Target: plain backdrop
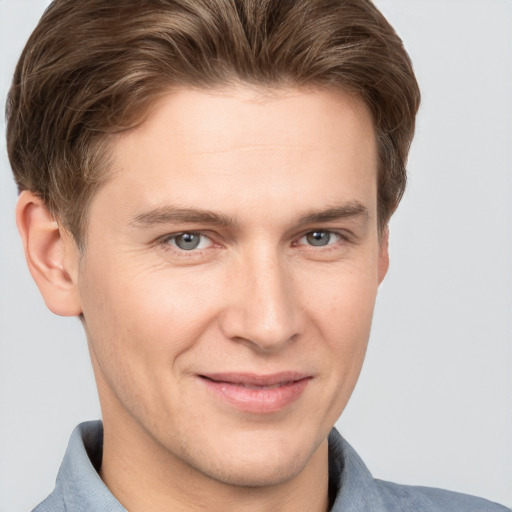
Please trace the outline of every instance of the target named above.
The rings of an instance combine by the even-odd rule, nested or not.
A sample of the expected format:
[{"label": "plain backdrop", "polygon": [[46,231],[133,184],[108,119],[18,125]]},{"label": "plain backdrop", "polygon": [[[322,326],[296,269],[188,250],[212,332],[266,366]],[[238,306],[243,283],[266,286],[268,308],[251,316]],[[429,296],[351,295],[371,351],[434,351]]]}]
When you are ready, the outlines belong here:
[{"label": "plain backdrop", "polygon": [[[512,506],[512,12],[511,0],[380,0],[376,2],[401,35],[414,63],[424,97],[409,165],[409,189],[391,225],[391,268],[379,295],[367,359],[355,394],[337,426],[356,449],[376,477],[403,483],[436,486],[478,495]],[[101,417],[82,329],[77,319],[57,318],[47,311],[26,268],[14,221],[16,193],[5,151],[5,124],[1,123],[0,157],[0,512],[28,511],[53,489],[54,481],[72,429],[81,421]],[[3,105],[17,57],[48,1],[44,0],[0,0],[0,97]]]}]

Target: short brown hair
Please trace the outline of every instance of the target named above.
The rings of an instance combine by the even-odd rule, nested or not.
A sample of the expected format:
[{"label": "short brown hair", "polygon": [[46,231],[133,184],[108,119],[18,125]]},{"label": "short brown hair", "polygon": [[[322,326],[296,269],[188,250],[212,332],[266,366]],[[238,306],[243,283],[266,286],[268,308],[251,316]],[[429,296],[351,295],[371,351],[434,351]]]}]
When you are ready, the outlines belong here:
[{"label": "short brown hair", "polygon": [[405,164],[413,135],[420,94],[410,61],[399,37],[370,0],[55,0],[46,11],[30,38],[17,65],[7,103],[7,134],[9,158],[19,190],[28,189],[40,196],[52,212],[71,231],[79,245],[83,238],[88,204],[95,190],[106,178],[108,139],[110,135],[135,125],[158,96],[178,86],[208,88],[240,83],[273,87],[333,87],[359,94],[371,111],[377,136],[379,156],[378,211],[380,228],[386,225],[402,196],[406,181]]}]

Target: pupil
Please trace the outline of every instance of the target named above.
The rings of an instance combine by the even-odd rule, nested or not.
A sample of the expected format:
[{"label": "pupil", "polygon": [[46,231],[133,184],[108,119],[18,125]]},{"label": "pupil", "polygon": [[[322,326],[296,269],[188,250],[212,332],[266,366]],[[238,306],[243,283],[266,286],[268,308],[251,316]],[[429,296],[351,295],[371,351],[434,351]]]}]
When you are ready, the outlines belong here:
[{"label": "pupil", "polygon": [[185,233],[176,237],[176,244],[180,249],[187,250],[192,250],[198,247],[200,241],[200,237],[193,233]]},{"label": "pupil", "polygon": [[324,246],[328,244],[330,240],[330,235],[328,232],[322,231],[318,231],[320,232],[313,232],[308,234],[307,236],[307,240],[310,245],[317,246]]}]

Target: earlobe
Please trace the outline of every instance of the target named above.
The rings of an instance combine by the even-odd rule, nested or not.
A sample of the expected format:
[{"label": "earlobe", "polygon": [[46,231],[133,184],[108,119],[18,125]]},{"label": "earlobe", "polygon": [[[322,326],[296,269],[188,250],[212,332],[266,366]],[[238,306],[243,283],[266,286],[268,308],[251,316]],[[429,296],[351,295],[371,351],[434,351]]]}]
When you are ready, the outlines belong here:
[{"label": "earlobe", "polygon": [[64,228],[60,226],[41,199],[29,191],[23,191],[19,198],[16,211],[16,221],[23,243],[26,259],[30,272],[40,291],[47,306],[53,313],[63,316],[76,316],[81,313],[81,309],[77,283],[78,266],[80,254],[72,237]]},{"label": "earlobe", "polygon": [[387,273],[389,266],[389,230],[387,226],[383,230],[381,235],[379,251],[378,272],[378,280],[379,286],[383,280]]}]

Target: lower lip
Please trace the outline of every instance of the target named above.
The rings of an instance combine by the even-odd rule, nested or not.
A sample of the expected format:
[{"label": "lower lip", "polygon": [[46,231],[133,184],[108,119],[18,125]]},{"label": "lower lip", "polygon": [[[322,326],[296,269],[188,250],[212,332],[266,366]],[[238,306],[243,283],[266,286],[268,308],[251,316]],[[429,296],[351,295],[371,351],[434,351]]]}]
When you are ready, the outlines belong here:
[{"label": "lower lip", "polygon": [[206,378],[200,378],[210,392],[232,406],[244,412],[263,414],[275,413],[284,409],[299,399],[299,398],[305,390],[311,379],[307,378],[283,384],[277,387],[267,388],[248,388],[234,383],[213,381]]}]

